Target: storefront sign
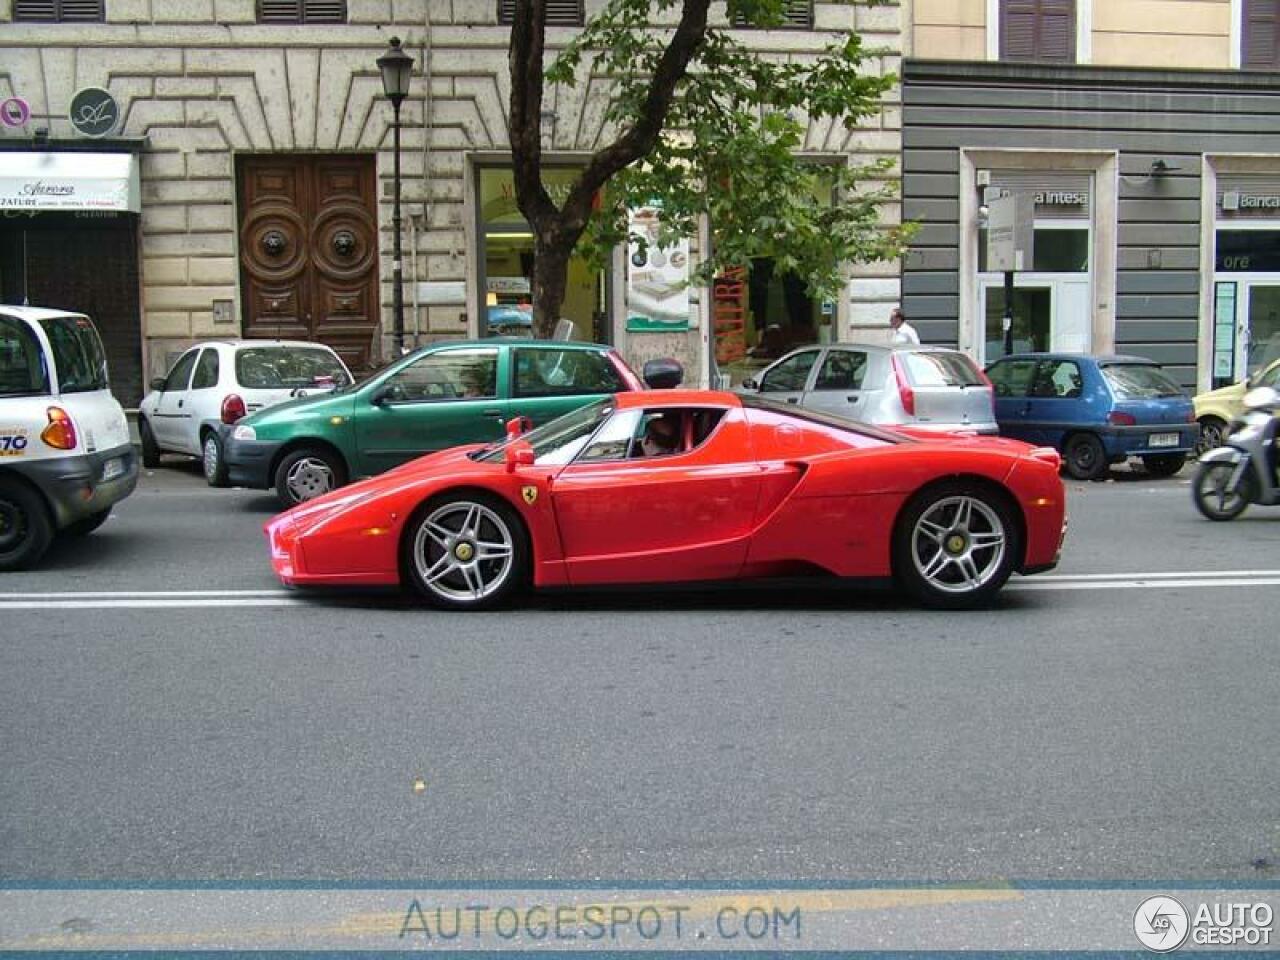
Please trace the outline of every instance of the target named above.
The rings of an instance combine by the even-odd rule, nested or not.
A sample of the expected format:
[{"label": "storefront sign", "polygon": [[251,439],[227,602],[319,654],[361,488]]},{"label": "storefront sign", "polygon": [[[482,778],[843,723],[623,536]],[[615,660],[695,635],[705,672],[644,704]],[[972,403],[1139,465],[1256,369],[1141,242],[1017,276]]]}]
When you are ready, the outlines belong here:
[{"label": "storefront sign", "polygon": [[673,246],[658,247],[660,208],[655,205],[632,210],[630,218],[630,240],[628,250],[627,329],[634,331],[680,331],[688,329],[690,304],[688,284],[689,276],[689,245],[687,239],[682,239]]},{"label": "storefront sign", "polygon": [[41,211],[110,210],[140,212],[139,164],[135,155],[122,153],[51,152],[47,153],[16,152],[4,154],[0,172],[0,210]]},{"label": "storefront sign", "polygon": [[89,87],[79,90],[73,97],[69,112],[69,119],[74,128],[83,135],[96,138],[106,136],[114,130],[120,118],[119,108],[115,100],[107,90],[95,87]]},{"label": "storefront sign", "polygon": [[1226,191],[1221,198],[1221,210],[1228,212],[1262,210],[1280,211],[1280,195],[1256,195],[1243,193],[1239,191]]},{"label": "storefront sign", "polygon": [[20,97],[10,97],[0,102],[0,122],[9,127],[22,127],[30,120],[30,107],[26,100]]},{"label": "storefront sign", "polygon": [[1035,194],[1035,203],[1039,206],[1086,206],[1089,202],[1089,196],[1085,193],[1069,191],[1042,191]]}]

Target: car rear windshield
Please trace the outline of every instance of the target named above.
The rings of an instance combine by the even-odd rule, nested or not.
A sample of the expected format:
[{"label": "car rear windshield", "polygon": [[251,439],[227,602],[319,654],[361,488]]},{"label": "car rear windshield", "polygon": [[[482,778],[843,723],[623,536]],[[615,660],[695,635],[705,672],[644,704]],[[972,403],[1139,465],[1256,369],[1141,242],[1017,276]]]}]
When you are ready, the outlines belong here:
[{"label": "car rear windshield", "polygon": [[770,399],[758,394],[742,394],[739,398],[743,407],[765,410],[784,415],[791,418],[873,438],[889,443],[910,443],[912,439],[901,434],[888,432],[868,424]]},{"label": "car rear windshield", "polygon": [[949,352],[923,352],[903,351],[896,355],[905,366],[912,385],[918,387],[959,386],[981,386],[985,384],[975,365],[964,354]]},{"label": "car rear windshield", "polygon": [[264,346],[247,348],[237,351],[235,361],[237,381],[242,387],[264,389],[310,387],[346,387],[352,380],[336,355],[325,349],[313,347]]},{"label": "car rear windshield", "polygon": [[1186,395],[1182,388],[1158,367],[1146,364],[1111,364],[1102,367],[1103,374],[1116,398],[1123,400],[1132,400],[1168,397],[1181,397]]},{"label": "car rear windshield", "polygon": [[48,379],[42,350],[35,335],[24,322],[13,318],[0,316],[0,397],[48,393]]},{"label": "car rear windshield", "polygon": [[98,391],[108,389],[107,365],[104,351],[96,330],[91,322],[85,317],[66,316],[40,319],[40,323],[50,343],[60,392],[69,393]]}]

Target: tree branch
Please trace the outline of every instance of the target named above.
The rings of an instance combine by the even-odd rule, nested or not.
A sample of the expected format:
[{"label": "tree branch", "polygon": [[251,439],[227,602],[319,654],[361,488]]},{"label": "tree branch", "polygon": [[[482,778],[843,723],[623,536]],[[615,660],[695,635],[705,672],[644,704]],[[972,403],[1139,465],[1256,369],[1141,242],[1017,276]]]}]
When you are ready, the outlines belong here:
[{"label": "tree branch", "polygon": [[508,133],[513,155],[513,172],[517,205],[535,230],[547,229],[557,217],[557,211],[541,180],[541,113],[543,100],[546,0],[516,0],[509,49],[509,61],[512,84]]}]

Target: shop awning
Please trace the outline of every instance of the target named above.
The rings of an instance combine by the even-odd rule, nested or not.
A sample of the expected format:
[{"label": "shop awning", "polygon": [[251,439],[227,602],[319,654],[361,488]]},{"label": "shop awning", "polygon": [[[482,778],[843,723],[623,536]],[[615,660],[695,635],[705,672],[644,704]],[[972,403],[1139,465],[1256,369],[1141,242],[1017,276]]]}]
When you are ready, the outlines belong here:
[{"label": "shop awning", "polygon": [[140,188],[138,159],[135,153],[67,152],[0,152],[0,210],[59,211],[94,210],[140,212]]}]

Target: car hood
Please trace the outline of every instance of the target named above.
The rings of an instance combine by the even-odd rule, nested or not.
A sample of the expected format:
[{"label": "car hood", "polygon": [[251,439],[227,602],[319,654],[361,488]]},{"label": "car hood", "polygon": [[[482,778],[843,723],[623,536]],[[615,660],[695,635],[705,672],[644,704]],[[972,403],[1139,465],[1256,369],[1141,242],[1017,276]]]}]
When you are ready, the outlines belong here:
[{"label": "car hood", "polygon": [[1193,402],[1198,406],[1205,403],[1230,401],[1243,396],[1247,386],[1241,382],[1202,393],[1198,394],[1193,398]]},{"label": "car hood", "polygon": [[352,394],[345,392],[338,393],[328,392],[320,395],[313,395],[285,401],[255,412],[239,421],[240,425],[254,426],[265,425],[294,420],[300,415],[346,414],[351,410]]}]

